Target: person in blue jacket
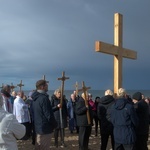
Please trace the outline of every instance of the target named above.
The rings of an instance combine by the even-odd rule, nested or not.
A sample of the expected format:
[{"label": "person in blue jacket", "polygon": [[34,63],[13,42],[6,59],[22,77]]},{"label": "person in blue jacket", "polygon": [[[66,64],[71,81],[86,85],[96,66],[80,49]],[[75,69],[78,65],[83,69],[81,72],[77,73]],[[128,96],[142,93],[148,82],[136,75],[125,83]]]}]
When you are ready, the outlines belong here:
[{"label": "person in blue jacket", "polygon": [[114,127],[114,132],[113,130],[114,136],[115,146],[115,150],[133,150],[135,142],[136,142],[136,129],[138,125],[138,118],[134,108],[133,103],[128,100],[126,96],[127,96],[125,89],[121,88],[118,91],[118,93],[116,101],[112,107],[111,112],[111,120]]}]

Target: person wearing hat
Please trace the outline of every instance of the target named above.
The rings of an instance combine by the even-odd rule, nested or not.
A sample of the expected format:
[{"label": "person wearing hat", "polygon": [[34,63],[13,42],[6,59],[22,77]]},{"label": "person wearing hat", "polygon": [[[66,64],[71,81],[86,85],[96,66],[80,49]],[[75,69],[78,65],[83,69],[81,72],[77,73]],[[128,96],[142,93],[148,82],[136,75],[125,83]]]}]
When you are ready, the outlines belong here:
[{"label": "person wearing hat", "polygon": [[115,150],[122,150],[120,149],[129,150],[133,150],[136,139],[136,135],[135,130],[138,124],[138,118],[132,103],[127,99],[126,94],[126,90],[122,88],[121,87],[118,91],[116,102],[113,105],[111,111],[111,121],[114,127],[113,134],[114,132]]},{"label": "person wearing hat", "polygon": [[136,138],[135,149],[138,150],[148,150],[147,144],[149,131],[149,109],[147,104],[143,98],[142,100],[142,94],[141,92],[137,92],[135,93],[134,93],[132,97],[134,105],[134,107],[136,111],[139,121],[139,122],[136,132],[136,137],[137,139]]}]

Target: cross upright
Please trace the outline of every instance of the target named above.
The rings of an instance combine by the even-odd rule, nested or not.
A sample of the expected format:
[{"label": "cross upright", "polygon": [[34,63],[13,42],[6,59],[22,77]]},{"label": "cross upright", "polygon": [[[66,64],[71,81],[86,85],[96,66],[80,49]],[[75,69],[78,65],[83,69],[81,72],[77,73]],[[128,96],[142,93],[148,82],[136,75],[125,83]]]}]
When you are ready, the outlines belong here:
[{"label": "cross upright", "polygon": [[24,84],[22,84],[22,79],[19,84],[16,85],[19,86],[19,90],[21,91],[22,90],[22,86],[24,86]]},{"label": "cross upright", "polygon": [[[46,78],[44,74],[42,79],[45,80],[46,80]],[[49,83],[49,81],[46,81],[46,83]]]},{"label": "cross upright", "polygon": [[122,75],[122,61],[123,57],[133,59],[137,59],[137,52],[132,50],[128,49],[122,47],[122,36],[123,28],[122,30],[123,22],[123,16],[121,14],[117,13],[115,13],[114,16],[114,45],[102,42],[103,41],[96,41],[95,44],[95,50],[96,52],[100,52],[108,54],[114,55],[114,94],[116,95],[118,91],[118,89],[122,87],[122,80],[123,82]]},{"label": "cross upright", "polygon": [[59,78],[57,79],[62,81],[61,88],[61,105],[62,103],[63,96],[64,86],[64,81],[67,79],[69,79],[69,77],[65,77],[65,72],[63,70],[62,74],[62,78]]},{"label": "cross upright", "polygon": [[78,88],[79,86],[77,80],[75,84],[75,86],[74,84],[76,91],[75,95],[76,93],[76,98],[78,96],[78,92],[79,92]]},{"label": "cross upright", "polygon": [[[85,105],[88,106],[88,102],[87,95],[88,97],[87,92],[87,90],[91,88],[92,87],[86,87],[84,81],[82,83],[82,89],[79,89],[80,92],[82,90],[84,94]],[[91,124],[91,122],[89,110],[87,110],[87,116],[88,124]]]}]

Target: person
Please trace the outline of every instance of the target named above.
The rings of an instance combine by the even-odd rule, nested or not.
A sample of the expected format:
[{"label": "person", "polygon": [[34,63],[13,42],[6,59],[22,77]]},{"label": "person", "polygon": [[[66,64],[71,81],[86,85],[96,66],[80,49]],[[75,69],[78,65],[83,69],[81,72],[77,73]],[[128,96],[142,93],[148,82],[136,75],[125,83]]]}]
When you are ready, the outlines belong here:
[{"label": "person", "polygon": [[109,137],[110,135],[111,139],[112,150],[114,150],[114,142],[113,127],[113,123],[112,125],[110,117],[111,115],[111,108],[112,106],[115,102],[115,100],[113,96],[113,92],[109,89],[105,91],[105,96],[101,97],[100,101],[99,101],[97,109],[97,114],[100,121],[101,119],[101,124],[100,128],[101,134],[100,132],[101,138],[101,150],[106,150]]},{"label": "person", "polygon": [[114,136],[115,146],[115,150],[123,150],[121,149],[128,150],[133,150],[136,139],[136,135],[135,131],[137,127],[138,123],[138,118],[132,103],[126,98],[126,91],[124,88],[120,88],[118,89],[117,98],[115,102],[112,106],[111,111],[111,120],[114,127],[114,132],[113,130]]},{"label": "person", "polygon": [[10,149],[14,150],[18,150],[17,144],[17,140],[22,138],[25,134],[25,129],[24,125],[23,125],[19,123],[18,122],[13,114],[9,113],[3,109],[3,99],[1,95],[0,96],[0,149],[6,150],[10,150]]},{"label": "person", "polygon": [[36,90],[31,96],[33,100],[32,105],[33,114],[35,130],[36,134],[36,137],[35,150],[46,150],[50,149],[50,145],[51,145],[50,141],[52,136],[52,133],[54,129],[57,124],[55,119],[54,116],[52,109],[51,103],[49,99],[49,95],[47,93],[48,89],[48,85],[46,81],[47,80],[38,80],[36,83]]},{"label": "person", "polygon": [[23,99],[24,93],[23,91],[18,91],[17,94],[15,101],[14,99],[13,113],[18,121],[19,123],[23,124],[26,128],[26,133],[24,137],[23,136],[22,140],[26,140],[30,138],[31,132],[31,123],[30,116],[27,104],[26,105]]},{"label": "person", "polygon": [[27,100],[25,102],[26,105],[27,103],[29,111],[31,120],[31,132],[32,140],[32,144],[35,145],[36,133],[35,134],[34,121],[33,115],[32,104],[33,100],[32,97],[31,97],[34,92],[34,90],[30,91],[32,92],[29,92]]},{"label": "person", "polygon": [[12,100],[11,104],[12,102],[12,106],[17,95],[17,92],[16,91],[12,91],[12,93],[11,91]]},{"label": "person", "polygon": [[[88,93],[86,93],[86,96],[83,92],[81,95],[81,96],[76,104],[76,110],[77,124],[79,127],[79,150],[88,150],[88,148],[89,138],[91,134],[92,124],[92,110],[88,102]],[[89,118],[91,122],[88,122],[87,113],[88,110],[89,112]],[[87,101],[87,105],[85,105],[85,101]]]},{"label": "person", "polygon": [[139,121],[139,124],[136,131],[136,137],[137,137],[135,145],[135,149],[138,150],[148,150],[147,144],[149,132],[149,109],[147,104],[143,98],[142,97],[143,94],[141,92],[137,92],[133,94],[132,97],[134,105],[134,107],[136,111]]},{"label": "person", "polygon": [[91,107],[92,111],[93,120],[92,123],[94,120],[95,130],[95,136],[97,136],[98,132],[98,120],[97,111],[97,107],[96,102],[94,102],[92,98],[92,94],[90,92],[88,95],[88,102]]},{"label": "person", "polygon": [[1,93],[3,100],[3,106],[4,110],[10,112],[8,113],[13,113],[13,104],[12,99],[13,99],[10,93],[11,92],[11,88],[10,85],[4,85],[1,91]]},{"label": "person", "polygon": [[67,104],[67,107],[69,119],[69,127],[70,133],[74,133],[73,132],[76,128],[76,133],[79,133],[79,127],[77,125],[76,116],[75,112],[76,102],[77,104],[76,96],[73,94],[71,94],[70,99]]},{"label": "person", "polygon": [[[51,97],[51,101],[52,107],[56,121],[57,121],[57,126],[54,131],[55,147],[58,147],[58,143],[59,131],[60,133],[61,147],[66,147],[65,143],[64,142],[65,130],[64,130],[67,126],[67,119],[68,115],[67,108],[66,100],[64,98],[61,106],[61,103],[60,105],[61,95],[61,91],[60,89],[56,89],[54,92],[54,93]],[[61,122],[61,118],[62,116],[62,120]],[[60,109],[61,107],[61,111]]]},{"label": "person", "polygon": [[149,110],[149,125],[150,123],[150,98],[149,97],[145,97],[145,102],[147,103]]}]

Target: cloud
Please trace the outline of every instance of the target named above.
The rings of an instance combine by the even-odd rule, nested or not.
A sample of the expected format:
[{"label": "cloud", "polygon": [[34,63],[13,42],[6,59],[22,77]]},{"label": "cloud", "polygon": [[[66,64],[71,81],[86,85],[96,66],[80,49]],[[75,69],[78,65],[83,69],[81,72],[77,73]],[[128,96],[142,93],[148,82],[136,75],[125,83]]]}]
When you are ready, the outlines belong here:
[{"label": "cloud", "polygon": [[[0,27],[0,54],[1,52],[0,67],[1,71],[0,78],[1,83],[5,83],[10,84],[12,81],[15,85],[22,79],[25,85],[24,89],[31,89],[35,88],[35,82],[45,74],[50,83],[50,88],[53,89],[60,87],[60,82],[56,79],[61,76],[62,71],[65,71],[70,78],[66,83],[65,88],[69,89],[73,88],[72,86],[77,81],[81,82],[85,81],[87,85],[92,87],[94,89],[100,89],[113,88],[113,56],[95,52],[95,41],[99,40],[108,43],[113,44],[114,39],[113,30],[114,32],[113,21],[114,13],[118,12],[123,14],[123,47],[134,50],[138,52],[138,59],[134,61],[134,60],[123,59],[123,85],[129,89],[148,88],[148,77],[149,72],[148,69],[150,50],[149,40],[150,38],[150,32],[149,28],[150,24],[149,13],[149,5],[150,1],[116,1],[101,1],[67,0],[63,1],[57,0],[47,0],[43,1],[39,0],[25,0],[27,1],[20,0],[8,1],[0,1],[0,18],[1,22]],[[142,80],[141,79],[142,73],[139,73],[139,67],[142,72],[147,72]]]}]

